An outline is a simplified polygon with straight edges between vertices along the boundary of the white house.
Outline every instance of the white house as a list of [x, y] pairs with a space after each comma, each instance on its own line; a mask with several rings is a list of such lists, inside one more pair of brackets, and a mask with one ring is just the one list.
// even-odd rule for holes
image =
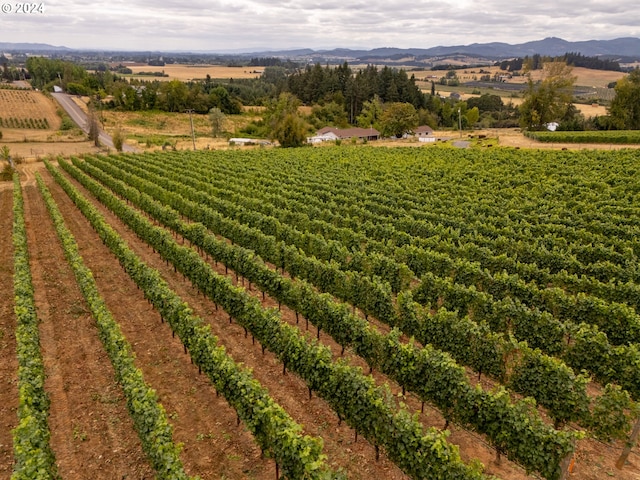
[[414, 137], [417, 137], [419, 142], [423, 142], [428, 143], [436, 141], [436, 137], [433, 134], [433, 129], [426, 125], [417, 127], [414, 131]]

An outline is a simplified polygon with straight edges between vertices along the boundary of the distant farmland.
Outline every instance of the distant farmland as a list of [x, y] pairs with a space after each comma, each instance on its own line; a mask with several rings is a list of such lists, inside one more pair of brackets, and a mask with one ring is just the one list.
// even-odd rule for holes
[[124, 65], [133, 71], [133, 76], [142, 72], [163, 72], [169, 76], [161, 77], [155, 77], [143, 75], [144, 78], [152, 78], [162, 80], [176, 80], [187, 81], [201, 79], [205, 79], [207, 74], [212, 78], [233, 78], [238, 79], [259, 77], [264, 69], [264, 67], [252, 67], [248, 66], [236, 67], [232, 67], [220, 65], [198, 65], [176, 64], [161, 66], [137, 65]]

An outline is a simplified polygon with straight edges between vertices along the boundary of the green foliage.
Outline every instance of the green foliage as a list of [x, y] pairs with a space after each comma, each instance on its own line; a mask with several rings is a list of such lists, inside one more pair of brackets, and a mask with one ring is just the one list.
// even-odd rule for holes
[[[451, 419], [463, 420], [485, 434], [489, 431], [486, 425], [479, 426], [472, 422], [475, 397], [463, 395], [474, 390], [467, 381], [464, 373], [446, 354], [428, 349], [423, 350], [412, 345], [399, 345], [396, 332], [386, 338], [370, 329], [366, 321], [350, 314], [345, 306], [334, 305], [329, 296], [317, 294], [309, 285], [291, 282], [255, 260], [252, 252], [219, 240], [200, 226], [190, 227], [179, 220], [176, 215], [138, 192], [150, 192], [179, 209], [181, 213], [204, 219], [212, 216], [195, 203], [187, 201], [179, 192], [187, 193], [184, 187], [172, 194], [105, 162], [93, 158], [77, 165], [184, 236], [218, 261], [222, 262], [281, 302], [303, 315], [320, 329], [327, 332], [344, 347], [350, 346], [374, 368], [379, 368], [399, 382], [404, 388], [437, 405]], [[500, 432], [509, 427], [514, 432], [511, 441], [501, 444], [504, 451], [534, 470], [553, 472], [570, 447], [569, 437], [557, 438], [529, 411], [526, 422], [536, 424], [533, 435], [545, 436], [531, 441], [538, 448], [549, 448], [548, 456], [523, 456], [525, 449], [515, 453], [522, 441], [517, 425], [523, 420], [509, 412], [519, 412], [523, 410], [507, 403], [507, 412], [486, 412], [492, 418], [500, 418]], [[471, 357], [479, 369], [493, 373], [491, 362], [497, 360], [498, 376], [503, 374], [502, 356], [509, 352], [501, 349], [491, 335], [476, 328], [478, 335]], [[435, 336], [439, 339], [460, 340], [461, 348], [469, 340], [470, 324], [462, 322], [457, 332], [439, 331]], [[293, 277], [306, 274], [301, 259], [293, 260], [292, 250], [285, 249], [284, 265]], [[112, 158], [120, 166], [146, 176], [157, 168], [147, 163], [144, 170], [132, 166], [130, 162], [120, 162]], [[380, 256], [373, 256], [370, 260], [376, 272], [385, 276], [384, 269], [392, 267]], [[414, 321], [403, 320], [401, 324], [406, 332], [413, 334], [420, 331]], [[90, 165], [97, 165], [118, 178], [126, 179], [133, 187], [126, 186]], [[406, 307], [400, 315], [405, 318], [412, 306], [398, 300]], [[230, 235], [234, 243], [244, 243], [243, 237]], [[430, 318], [424, 321], [424, 325], [431, 326], [437, 322]], [[167, 164], [157, 172], [167, 176]], [[365, 257], [352, 258], [352, 263], [363, 262]], [[491, 403], [486, 408], [498, 408], [501, 402]], [[160, 177], [154, 177], [158, 183], [169, 184]], [[490, 434], [490, 440], [498, 442], [495, 432]], [[423, 343], [430, 343], [421, 333], [419, 337]], [[363, 294], [372, 288], [364, 283]], [[368, 297], [365, 293], [359, 302], [366, 302]], [[488, 400], [492, 399], [490, 394], [480, 392]], [[380, 306], [374, 309], [384, 313], [384, 307]], [[453, 399], [461, 397], [461, 401], [452, 403]], [[328, 285], [318, 280], [315, 285]], [[392, 313], [380, 318], [393, 318]], [[506, 417], [513, 423], [506, 426]], [[377, 294], [371, 298], [386, 298]], [[457, 369], [457, 378], [451, 369]], [[452, 393], [447, 388], [458, 389]], [[263, 242], [258, 240], [253, 247]], [[425, 383], [425, 377], [432, 380]]]
[[[541, 423], [532, 399], [512, 403], [505, 388], [490, 392], [470, 388], [459, 374], [462, 365], [505, 383], [511, 391], [530, 395], [558, 425], [573, 420], [603, 440], [628, 432], [640, 394], [640, 329], [637, 260], [637, 155], [635, 151], [538, 152], [501, 150], [467, 152], [441, 148], [417, 149], [327, 148], [298, 152], [279, 149], [251, 152], [187, 152], [86, 158], [81, 168], [281, 303], [286, 304], [343, 345], [423, 399], [439, 406], [446, 417], [480, 433], [501, 452], [547, 478], [557, 478], [560, 461], [571, 452], [575, 436]], [[225, 304], [234, 318], [273, 350], [319, 394], [329, 368], [344, 380], [354, 372], [333, 370], [325, 353], [303, 345], [294, 333], [277, 329], [273, 319], [244, 298], [241, 290], [213, 287], [219, 280], [200, 271], [195, 259], [180, 250], [162, 250], [201, 286], [220, 300], [231, 295], [235, 300]], [[383, 336], [353, 312], [357, 309], [391, 325], [430, 348], [399, 340], [399, 331]], [[604, 387], [604, 395], [586, 397], [587, 374]], [[378, 427], [366, 420], [357, 431], [373, 435]], [[148, 233], [160, 250], [164, 233]], [[288, 341], [283, 352], [273, 338], [280, 335]], [[312, 368], [313, 362], [298, 360], [308, 354], [323, 368]], [[370, 391], [356, 374], [354, 382]], [[181, 215], [199, 223], [182, 223]], [[267, 267], [264, 262], [277, 266], [278, 273]], [[357, 398], [365, 405], [368, 393]], [[407, 418], [401, 410], [396, 419]]]
[[614, 144], [640, 144], [640, 130], [607, 130], [605, 131], [557, 131], [553, 132], [549, 131], [528, 131], [524, 134], [534, 140], [546, 143], [591, 143]]
[[15, 171], [11, 166], [11, 165], [7, 163], [2, 167], [2, 171], [0, 173], [0, 181], [12, 181]]
[[119, 127], [113, 132], [112, 137], [112, 141], [115, 148], [117, 152], [122, 152], [123, 148], [124, 140], [124, 134], [121, 129]]
[[209, 110], [208, 117], [211, 125], [212, 135], [214, 137], [218, 137], [224, 130], [226, 119], [225, 115], [219, 108], [215, 107]]
[[120, 216], [164, 257], [168, 259], [204, 293], [228, 312], [230, 316], [250, 331], [267, 348], [273, 351], [287, 368], [297, 373], [306, 381], [308, 386], [326, 400], [347, 423], [355, 428], [374, 444], [384, 446], [389, 456], [405, 471], [414, 478], [436, 477], [441, 478], [483, 478], [477, 467], [467, 467], [461, 462], [457, 449], [446, 443], [444, 435], [432, 429], [425, 432], [420, 424], [403, 410], [398, 411], [385, 399], [386, 393], [375, 386], [372, 379], [364, 376], [360, 370], [339, 362], [333, 362], [329, 350], [315, 343], [309, 343], [298, 330], [281, 321], [273, 311], [263, 310], [258, 301], [239, 288], [232, 286], [228, 279], [216, 275], [207, 264], [192, 250], [177, 245], [169, 233], [154, 226], [96, 183], [78, 176], [79, 180]]
[[331, 102], [321, 105], [314, 105], [309, 120], [315, 128], [319, 129], [326, 126], [333, 126], [339, 128], [347, 128], [348, 126], [347, 115], [342, 105], [341, 105], [336, 102]]
[[282, 147], [298, 147], [303, 145], [306, 141], [308, 126], [298, 113], [300, 102], [296, 97], [288, 93], [282, 93], [276, 101], [272, 101], [268, 106], [264, 114], [264, 123], [269, 127], [269, 137], [273, 140], [277, 140]]
[[381, 131], [380, 121], [383, 114], [383, 104], [380, 98], [376, 95], [373, 99], [364, 102], [361, 112], [356, 119], [357, 125], [362, 128], [368, 128], [373, 127]]
[[520, 106], [520, 123], [522, 128], [530, 130], [542, 130], [547, 123], [558, 122], [564, 118], [572, 99], [572, 90], [576, 77], [571, 76], [571, 69], [563, 62], [552, 62], [544, 64], [544, 77], [539, 83], [535, 83], [529, 75], [528, 86], [523, 102]]
[[[302, 435], [302, 430], [268, 394], [247, 370], [242, 369], [225, 353], [224, 348], [217, 345], [217, 340], [203, 320], [195, 316], [185, 303], [168, 286], [157, 271], [147, 266], [128, 248], [126, 244], [97, 211], [59, 172], [46, 161], [47, 167], [100, 234], [107, 245], [116, 255], [127, 271], [175, 332], [191, 355], [194, 362], [211, 380], [219, 392], [223, 394], [256, 438], [262, 449], [273, 455], [286, 474], [292, 478], [326, 478], [329, 472], [321, 452], [322, 445], [321, 440]], [[78, 171], [62, 160], [61, 166], [77, 176]], [[86, 183], [95, 194], [101, 187], [94, 183]], [[112, 208], [124, 208], [115, 198]]]
[[384, 106], [384, 110], [380, 119], [381, 132], [383, 136], [393, 136], [400, 138], [405, 134], [411, 132], [414, 128], [418, 126], [418, 117], [416, 111], [412, 104], [395, 102]]
[[596, 398], [589, 421], [591, 425], [591, 430], [595, 437], [603, 441], [609, 442], [615, 439], [624, 440], [629, 437], [630, 427], [631, 423], [636, 420], [639, 412], [638, 405], [632, 401], [628, 392], [623, 390], [620, 386], [607, 384], [602, 394]]
[[615, 86], [615, 96], [609, 109], [609, 113], [615, 125], [619, 128], [634, 130], [640, 130], [640, 70], [635, 69], [617, 82]]
[[48, 86], [51, 92], [53, 89], [53, 85], [56, 84], [66, 89], [69, 84], [81, 83], [87, 75], [86, 71], [83, 67], [68, 61], [35, 56], [30, 56], [26, 62], [26, 67], [31, 77], [31, 83], [33, 87], [41, 90]]
[[96, 147], [100, 146], [100, 127], [97, 116], [94, 109], [90, 109], [87, 117], [88, 135], [89, 140], [93, 142]]

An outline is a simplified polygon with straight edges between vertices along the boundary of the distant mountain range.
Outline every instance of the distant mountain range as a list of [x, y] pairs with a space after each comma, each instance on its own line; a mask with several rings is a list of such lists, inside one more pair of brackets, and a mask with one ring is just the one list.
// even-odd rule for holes
[[[550, 37], [542, 40], [513, 45], [499, 42], [451, 46], [440, 46], [429, 48], [378, 48], [370, 50], [360, 50], [343, 48], [328, 50], [303, 49], [258, 51], [249, 53], [236, 54], [236, 56], [274, 56], [292, 58], [343, 58], [363, 61], [381, 59], [398, 59], [412, 57], [417, 60], [442, 56], [463, 55], [493, 59], [500, 59], [529, 56], [536, 54], [548, 56], [559, 56], [569, 52], [579, 53], [586, 56], [601, 56], [628, 61], [640, 60], [640, 38], [627, 37], [610, 40], [594, 40], [571, 42], [555, 37]], [[0, 52], [30, 52], [66, 53], [79, 52], [82, 50], [36, 43], [18, 43], [0, 42]], [[222, 53], [210, 51], [205, 53]]]
[[28, 53], [35, 52], [58, 51], [63, 51], [67, 52], [74, 50], [63, 46], [55, 46], [47, 44], [37, 43], [22, 43], [0, 42], [0, 52], [15, 52]]
[[306, 49], [264, 52], [259, 54], [288, 57], [321, 56], [344, 58], [353, 58], [361, 60], [372, 59], [388, 59], [412, 57], [416, 59], [456, 55], [464, 55], [496, 59], [530, 56], [537, 54], [548, 56], [559, 56], [569, 52], [579, 53], [586, 56], [599, 56], [640, 59], [640, 38], [634, 38], [630, 37], [611, 40], [594, 40], [575, 42], [571, 42], [555, 37], [551, 37], [541, 40], [512, 45], [507, 43], [495, 42], [491, 43], [450, 46], [439, 46], [425, 49], [419, 48], [380, 48], [369, 50], [336, 49], [330, 50], [318, 50]]

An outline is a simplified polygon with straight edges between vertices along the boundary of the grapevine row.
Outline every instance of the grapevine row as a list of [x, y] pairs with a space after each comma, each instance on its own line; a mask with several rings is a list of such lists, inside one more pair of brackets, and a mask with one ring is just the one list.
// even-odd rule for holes
[[[459, 259], [452, 259], [447, 255], [441, 255], [430, 250], [413, 247], [398, 249], [397, 256], [415, 272], [421, 275], [427, 272], [432, 272], [445, 277], [451, 272], [455, 280], [467, 284], [479, 285], [494, 295], [507, 296], [516, 296], [531, 305], [554, 313], [556, 317], [578, 323], [584, 322], [597, 325], [605, 332], [614, 344], [640, 341], [640, 318], [632, 309], [621, 304], [607, 303], [595, 297], [582, 295], [575, 297], [565, 294], [561, 289], [540, 289], [532, 285], [528, 285], [516, 276], [503, 274], [492, 275], [482, 269], [476, 264]], [[135, 171], [138, 176], [151, 179], [174, 192], [179, 189], [178, 185], [188, 181], [182, 179], [177, 183], [156, 174], [148, 173], [149, 167], [145, 170], [126, 165], [114, 159], [123, 169]], [[186, 197], [200, 204], [210, 205], [214, 199], [194, 188], [186, 187], [181, 190]], [[393, 322], [393, 318], [384, 315], [391, 315], [388, 308], [384, 311], [370, 309], [356, 298], [347, 299], [368, 313], [372, 313], [385, 322]], [[356, 264], [362, 260], [357, 254], [353, 254], [350, 264]], [[402, 272], [392, 264], [383, 271]], [[279, 259], [272, 256], [265, 258], [280, 266]], [[377, 265], [384, 265], [384, 256], [378, 256]], [[275, 235], [288, 243], [291, 239], [283, 235]], [[337, 257], [335, 248], [329, 252], [329, 257]], [[274, 228], [267, 227], [264, 233], [274, 233]], [[388, 295], [384, 297], [386, 305], [392, 303]], [[263, 223], [256, 221], [260, 229], [266, 228]], [[381, 292], [376, 292], [374, 298], [380, 298]], [[225, 206], [222, 214], [230, 212]], [[380, 272], [374, 263], [373, 269]], [[260, 251], [261, 256], [265, 256], [264, 251]], [[107, 165], [101, 168], [111, 168]], [[203, 205], [202, 209], [209, 208]], [[347, 251], [343, 248], [345, 256]]]
[[[299, 183], [294, 192], [283, 186], [282, 175], [288, 175], [279, 168], [266, 170], [253, 168], [260, 176], [260, 190], [269, 188], [277, 194], [289, 198], [300, 198], [305, 207], [312, 205], [324, 210], [330, 200], [331, 211], [326, 213], [331, 219], [331, 213], [336, 210], [348, 212], [350, 217], [354, 217], [366, 222], [387, 224], [392, 221], [397, 227], [412, 225], [420, 231], [424, 228], [434, 228], [432, 222], [436, 224], [436, 231], [430, 230], [424, 231], [424, 235], [457, 235], [451, 240], [462, 241], [461, 235], [469, 236], [472, 241], [482, 240], [493, 243], [496, 237], [512, 238], [516, 232], [514, 228], [520, 232], [525, 229], [537, 237], [544, 237], [543, 242], [546, 245], [550, 239], [544, 229], [551, 227], [554, 233], [560, 233], [565, 238], [553, 239], [563, 242], [552, 248], [568, 248], [566, 237], [582, 238], [585, 244], [579, 251], [588, 254], [590, 263], [595, 253], [603, 261], [616, 259], [625, 263], [629, 256], [601, 249], [595, 249], [592, 244], [618, 242], [615, 238], [601, 236], [597, 238], [591, 237], [585, 232], [575, 235], [553, 227], [553, 224], [523, 223], [522, 215], [518, 213], [518, 223], [508, 224], [500, 230], [490, 224], [486, 215], [482, 215], [483, 222], [470, 222], [468, 218], [468, 208], [475, 208], [474, 204], [464, 205], [465, 219], [461, 222], [453, 220], [451, 209], [447, 208], [446, 217], [434, 212], [434, 205], [430, 203], [417, 203], [421, 198], [421, 191], [408, 193], [404, 187], [394, 190], [393, 185], [383, 182], [381, 188], [373, 189], [374, 183], [364, 189], [359, 188], [355, 189], [349, 184], [341, 188], [336, 186], [342, 179], [336, 177], [318, 182]], [[169, 161], [177, 169], [188, 168], [189, 172], [194, 171], [213, 173], [217, 170], [222, 171], [219, 158], [214, 165], [205, 157], [199, 156], [197, 162], [189, 161], [189, 156], [183, 155], [179, 162]], [[220, 177], [230, 177], [238, 181], [238, 167], [238, 161]], [[249, 176], [245, 182], [238, 183], [239, 189], [250, 192], [256, 188]], [[528, 243], [501, 243], [502, 248], [517, 245], [519, 249], [527, 247]], [[563, 256], [555, 256], [554, 260], [564, 260], [568, 256], [563, 252]], [[291, 184], [294, 176], [285, 176], [286, 183]], [[496, 223], [504, 225], [504, 220], [496, 216]], [[528, 255], [525, 251], [518, 250], [518, 256]], [[425, 198], [435, 198], [431, 190]], [[144, 159], [151, 160], [154, 155], [149, 155]], [[251, 168], [243, 162], [243, 169]], [[429, 185], [430, 190], [439, 186]], [[369, 172], [360, 172], [362, 176]], [[304, 193], [311, 190], [311, 195]], [[450, 227], [443, 229], [443, 224]], [[202, 168], [203, 162], [208, 166]], [[220, 188], [230, 188], [226, 185]], [[488, 206], [482, 205], [483, 210]], [[527, 234], [530, 239], [535, 238]]]
[[130, 249], [124, 241], [107, 223], [102, 216], [50, 163], [46, 162], [50, 172], [91, 224], [107, 247], [112, 251], [126, 271], [161, 315], [168, 323], [184, 344], [185, 351], [189, 353], [195, 365], [210, 378], [216, 389], [224, 396], [253, 434], [264, 452], [273, 456], [287, 478], [329, 478], [334, 475], [327, 467], [321, 453], [323, 443], [320, 439], [302, 436], [302, 427], [294, 422], [286, 412], [269, 396], [267, 391], [252, 375], [248, 370], [242, 368], [231, 359], [202, 319], [194, 315], [192, 311], [168, 285], [156, 270], [149, 267]]
[[187, 480], [191, 478], [185, 472], [179, 456], [180, 449], [173, 441], [172, 428], [167, 419], [166, 413], [155, 392], [144, 380], [142, 372], [135, 366], [133, 351], [100, 294], [90, 269], [86, 267], [73, 236], [65, 225], [64, 220], [54, 200], [39, 174], [36, 174], [37, 183], [53, 222], [68, 262], [74, 272], [75, 278], [97, 324], [100, 338], [115, 370], [117, 380], [121, 385], [127, 401], [127, 405], [143, 447], [159, 479], [174, 480]]
[[208, 297], [222, 308], [257, 339], [283, 362], [284, 368], [295, 372], [306, 381], [309, 388], [327, 401], [340, 417], [374, 444], [385, 448], [390, 459], [413, 478], [483, 478], [477, 465], [467, 466], [461, 462], [457, 447], [446, 443], [446, 435], [433, 428], [426, 430], [402, 407], [397, 411], [385, 398], [388, 390], [377, 388], [372, 378], [363, 375], [361, 370], [333, 360], [329, 349], [315, 343], [309, 343], [297, 329], [281, 321], [276, 312], [263, 309], [259, 301], [240, 288], [234, 287], [227, 278], [218, 275], [193, 250], [176, 244], [169, 233], [153, 225], [138, 213], [124, 204], [96, 182], [84, 176], [81, 183], [159, 253], [166, 260], [187, 277]]
[[[463, 336], [455, 329], [460, 327], [461, 322], [456, 322], [449, 316], [440, 316], [437, 323], [441, 324], [441, 331], [426, 335], [425, 330], [405, 329], [406, 333], [418, 336], [423, 343], [432, 343], [452, 353], [458, 361], [472, 367], [477, 371], [487, 373], [502, 380], [507, 368], [504, 358], [517, 349], [529, 351], [527, 359], [546, 366], [545, 383], [538, 392], [526, 387], [522, 393], [533, 396], [543, 405], [547, 407], [558, 423], [584, 418], [588, 409], [588, 401], [585, 388], [586, 380], [582, 375], [577, 376], [561, 362], [554, 361], [536, 351], [532, 351], [500, 335], [496, 335], [473, 324]], [[148, 182], [102, 162], [89, 159], [91, 164], [76, 163], [82, 168], [97, 176], [104, 182], [108, 182], [107, 177], [91, 165], [95, 164], [134, 185], [137, 191], [151, 192], [155, 198], [160, 199], [178, 208], [180, 212], [190, 217], [200, 219], [205, 225], [216, 227], [215, 223], [208, 220], [211, 216], [206, 206], [183, 199], [180, 194], [166, 191]], [[332, 266], [298, 255], [295, 249], [284, 249], [285, 260], [283, 264], [292, 276], [306, 278], [325, 291], [329, 291], [339, 297], [349, 299], [349, 290], [343, 286], [346, 282], [340, 281], [341, 271]], [[254, 248], [257, 253], [278, 264], [278, 258], [269, 258], [269, 249], [262, 247], [268, 239], [258, 234], [253, 237], [238, 229], [231, 220], [226, 220], [229, 228], [213, 230], [248, 248]], [[518, 333], [535, 332], [554, 325], [554, 321], [546, 316], [527, 315], [528, 310], [506, 309], [514, 304], [506, 304], [493, 315], [499, 319], [522, 312]], [[397, 325], [397, 316], [393, 305], [389, 302], [381, 304], [387, 307], [380, 319], [391, 325]], [[535, 371], [520, 370], [521, 375], [528, 373], [535, 377]], [[317, 268], [323, 275], [311, 274], [313, 268]], [[452, 338], [461, 339], [452, 348]], [[521, 382], [513, 384], [523, 386], [533, 382]], [[634, 376], [628, 376], [627, 383], [633, 382]], [[560, 340], [564, 331], [559, 330]], [[474, 342], [466, 342], [470, 338], [474, 338]], [[378, 307], [377, 312], [384, 311]]]
[[[325, 329], [342, 347], [351, 346], [372, 366], [380, 367], [383, 372], [397, 380], [404, 388], [417, 394], [423, 401], [427, 400], [438, 406], [447, 419], [455, 420], [488, 436], [498, 450], [506, 452], [509, 457], [520, 462], [529, 470], [538, 470], [551, 476], [567, 452], [560, 445], [570, 446], [569, 436], [551, 431], [525, 404], [513, 405], [503, 390], [493, 393], [484, 392], [471, 386], [462, 369], [429, 346], [422, 350], [411, 344], [405, 345], [399, 343], [396, 333], [381, 335], [365, 321], [349, 313], [347, 308], [334, 303], [327, 295], [320, 295], [305, 283], [292, 281], [269, 269], [255, 258], [252, 252], [217, 239], [198, 224], [188, 225], [181, 221], [178, 214], [156, 202], [144, 193], [145, 188], [132, 188], [107, 176], [95, 168], [88, 167], [89, 171], [102, 182], [167, 226], [175, 230], [214, 258], [229, 266], [281, 302], [303, 315], [320, 329]], [[488, 423], [478, 422], [481, 417], [469, 413], [483, 408], [484, 418], [492, 418], [491, 430]], [[531, 425], [531, 430], [523, 436], [520, 426], [525, 423]], [[78, 179], [78, 174], [61, 162], [62, 167]], [[531, 456], [533, 450], [548, 454]], [[83, 163], [76, 162], [77, 166], [86, 167]], [[502, 432], [499, 439], [496, 435], [498, 431]], [[432, 372], [428, 376], [420, 372]]]
[[22, 191], [18, 174], [13, 175], [13, 203], [14, 289], [15, 305], [14, 309], [17, 319], [16, 336], [18, 363], [18, 390], [19, 394], [18, 417], [18, 425], [12, 432], [15, 463], [11, 480], [31, 480], [35, 478], [46, 480], [56, 480], [60, 478], [57, 472], [55, 457], [50, 445], [50, 432], [48, 424], [49, 406], [50, 402], [44, 386], [46, 376], [40, 346], [40, 340], [32, 280], [30, 268]]

